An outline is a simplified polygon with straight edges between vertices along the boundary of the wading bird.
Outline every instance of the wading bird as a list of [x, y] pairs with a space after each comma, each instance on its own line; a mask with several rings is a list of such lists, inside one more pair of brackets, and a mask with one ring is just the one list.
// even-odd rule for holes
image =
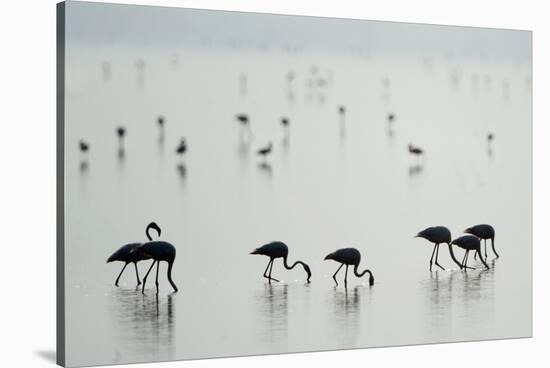
[[480, 240], [478, 237], [471, 235], [465, 235], [452, 241], [450, 246], [453, 244], [458, 246], [466, 251], [462, 262], [462, 266], [466, 269], [470, 268], [471, 269], [475, 269], [467, 266], [467, 262], [469, 251], [474, 250], [478, 254], [480, 259], [484, 266], [488, 269], [490, 268], [483, 259], [480, 250], [481, 245]]
[[289, 126], [289, 119], [285, 117], [284, 117], [282, 118], [281, 119], [281, 123], [285, 128]]
[[470, 234], [474, 235], [483, 240], [484, 240], [485, 254], [485, 258], [487, 258], [487, 246], [486, 242], [488, 238], [491, 240], [492, 249], [497, 258], [499, 258], [499, 254], [497, 253], [494, 245], [494, 241], [495, 233], [494, 229], [491, 225], [485, 224], [479, 224], [466, 229], [464, 232]]
[[435, 264], [442, 269], [445, 270], [438, 262], [439, 245], [443, 243], [448, 244], [449, 250], [451, 257], [456, 264], [462, 269], [462, 264], [455, 258], [453, 250], [451, 246], [451, 234], [448, 228], [441, 226], [436, 226], [427, 228], [419, 232], [415, 237], [422, 238], [434, 243], [434, 248], [429, 262], [430, 266], [430, 271], [432, 271], [432, 266], [435, 254]]
[[123, 151], [124, 142], [124, 138], [126, 133], [126, 129], [122, 126], [120, 126], [116, 128], [116, 133], [118, 137], [119, 143], [119, 151]]
[[187, 146], [185, 138], [182, 138], [179, 144], [176, 149], [176, 153], [180, 155], [182, 155], [186, 152], [187, 148]]
[[244, 114], [237, 114], [235, 118], [237, 119], [242, 126], [245, 126], [249, 128], [249, 119], [248, 115]]
[[79, 147], [80, 151], [84, 153], [89, 151], [89, 145], [84, 140], [80, 140], [79, 143]]
[[259, 155], [263, 156], [263, 157], [265, 161], [266, 156], [270, 154], [272, 151], [272, 142], [269, 142], [267, 146], [258, 150], [257, 153]]
[[357, 249], [353, 248], [343, 248], [327, 255], [323, 260], [333, 260], [342, 264], [340, 266], [337, 270], [333, 275], [333, 278], [337, 286], [338, 284], [336, 277], [337, 274], [344, 265], [346, 266], [346, 270], [344, 282], [345, 287], [347, 288], [347, 274], [349, 266], [354, 266], [354, 273], [356, 277], [362, 277], [365, 273], [369, 273], [369, 285], [373, 286], [374, 282], [374, 278], [372, 273], [369, 269], [365, 269], [363, 272], [359, 273], [358, 268], [361, 258], [361, 254]]
[[[143, 279], [142, 292], [143, 294], [145, 288], [146, 280], [155, 263], [157, 264], [156, 273], [156, 278], [155, 282], [157, 291], [158, 293], [159, 285], [158, 278], [160, 261], [164, 261], [168, 263], [167, 276], [168, 280], [176, 293], [179, 290], [173, 281], [171, 275], [173, 265], [176, 255], [176, 248], [171, 244], [164, 241], [150, 241], [137, 246], [137, 247], [132, 250], [132, 253], [138, 253], [149, 258], [154, 260]], [[159, 229], [159, 237], [160, 235], [160, 227]]]
[[408, 148], [409, 153], [413, 154], [418, 156], [423, 155], [424, 151], [421, 148], [413, 146], [414, 145], [410, 144], [409, 143]]
[[[115, 282], [115, 286], [118, 287], [118, 283], [120, 278], [126, 267], [130, 263], [134, 263], [137, 281], [137, 284], [140, 285], [141, 283], [139, 276], [137, 265], [137, 262], [148, 259], [150, 258], [144, 254], [133, 252], [134, 249], [143, 243], [131, 243], [125, 245], [120, 248], [115, 252], [108, 258], [107, 263], [118, 261], [125, 263]], [[146, 235], [150, 242], [152, 238], [149, 233], [149, 229], [153, 229], [157, 231], [159, 237], [161, 233], [161, 230], [155, 222], [152, 222], [147, 225], [146, 230]]]
[[288, 249], [287, 245], [282, 242], [278, 241], [274, 241], [257, 248], [249, 254], [256, 255], [263, 255], [269, 257], [270, 259], [264, 272], [263, 277], [268, 279], [270, 284], [272, 280], [278, 282], [279, 280], [271, 277], [274, 260], [277, 258], [283, 258], [283, 264], [286, 269], [291, 270], [298, 264], [302, 265], [303, 268], [307, 275], [306, 283], [309, 283], [311, 275], [310, 267], [305, 263], [301, 261], [296, 261], [290, 267], [287, 263]]

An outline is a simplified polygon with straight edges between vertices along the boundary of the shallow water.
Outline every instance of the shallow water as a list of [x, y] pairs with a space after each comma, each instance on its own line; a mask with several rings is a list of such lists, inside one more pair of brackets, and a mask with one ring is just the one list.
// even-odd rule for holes
[[[290, 56], [276, 51], [105, 47], [72, 47], [67, 54], [66, 157], [66, 324], [68, 365], [104, 364], [352, 348], [531, 336], [531, 95], [525, 81], [530, 72], [527, 65], [436, 59], [432, 70], [426, 70], [416, 58], [358, 58], [350, 55], [300, 54]], [[159, 295], [154, 292], [154, 280], [150, 276], [145, 295], [135, 289], [135, 272], [128, 266], [117, 289], [113, 283], [123, 264], [104, 264], [109, 255], [122, 244], [145, 240], [144, 228], [152, 219], [162, 227], [162, 238], [178, 248], [173, 277], [180, 290], [173, 295], [165, 277], [166, 265], [162, 263]], [[496, 229], [496, 247], [502, 258], [495, 260], [489, 246], [490, 270], [484, 271], [470, 254], [470, 263], [479, 269], [461, 273], [451, 261], [446, 246], [440, 246], [440, 262], [447, 270], [427, 270], [433, 246], [413, 235], [430, 225], [447, 225], [456, 238], [466, 226], [490, 222]], [[327, 253], [351, 245], [362, 251], [362, 266], [371, 269], [376, 279], [374, 287], [350, 274], [348, 288], [335, 287], [331, 277], [339, 265], [322, 259]], [[268, 259], [247, 253], [272, 239], [286, 242], [290, 248], [289, 261], [302, 260], [312, 266], [312, 283], [304, 284], [305, 274], [299, 266], [288, 272], [277, 260], [272, 274], [282, 281], [269, 286], [262, 277]], [[311, 65], [318, 65], [320, 74], [333, 80], [310, 94], [307, 86]], [[240, 128], [233, 115], [243, 112], [250, 114], [252, 134]], [[127, 127], [123, 156], [119, 152], [115, 130], [119, 124]], [[254, 154], [270, 140], [274, 145], [273, 154], [264, 162]], [[425, 148], [426, 158], [418, 160], [407, 153], [409, 142]], [[189, 148], [183, 159], [173, 153], [181, 136], [187, 137]], [[111, 80], [102, 80], [101, 65], [104, 59], [112, 64]], [[90, 142], [90, 152], [83, 156], [77, 149], [81, 137]], [[284, 75], [293, 69], [297, 76], [289, 92]], [[146, 60], [144, 72], [137, 73], [134, 61], [141, 56]], [[238, 76], [247, 73], [246, 95], [242, 95]], [[388, 111], [397, 114], [391, 132], [385, 119]], [[166, 116], [165, 132], [158, 131], [156, 116]], [[339, 103], [347, 106], [345, 122], [336, 113]], [[291, 118], [289, 131], [278, 124], [282, 115]], [[492, 83], [474, 82], [473, 75], [490, 76]], [[452, 71], [461, 67], [458, 85], [452, 85]], [[485, 143], [488, 131], [496, 135], [491, 148]], [[181, 55], [175, 65], [169, 57], [175, 52]], [[138, 264], [143, 277], [149, 262]], [[386, 76], [391, 82], [388, 88], [381, 83]]]

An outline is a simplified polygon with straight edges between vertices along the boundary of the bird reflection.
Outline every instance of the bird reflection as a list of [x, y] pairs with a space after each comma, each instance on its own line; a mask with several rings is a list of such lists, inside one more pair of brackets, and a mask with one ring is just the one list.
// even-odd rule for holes
[[413, 177], [418, 175], [422, 173], [424, 169], [423, 165], [419, 164], [417, 164], [409, 166], [408, 173], [410, 177]]
[[271, 343], [278, 343], [286, 346], [285, 341], [288, 335], [288, 284], [271, 284], [265, 283], [262, 291], [257, 293], [256, 298], [261, 311], [262, 328], [265, 328], [265, 332], [262, 333], [263, 338]]
[[258, 164], [258, 166], [259, 170], [267, 174], [267, 176], [271, 177], [273, 173], [272, 166], [270, 163], [266, 162], [262, 162]]
[[344, 289], [335, 287], [333, 293], [334, 314], [337, 325], [336, 330], [341, 332], [344, 335], [334, 341], [340, 341], [340, 347], [354, 347], [359, 333], [359, 322], [361, 307], [360, 309], [361, 295], [364, 292], [366, 288], [358, 285], [353, 288], [344, 288]]
[[79, 171], [81, 175], [87, 173], [87, 172], [89, 168], [89, 163], [87, 159], [81, 159], [80, 163], [79, 164]]
[[185, 179], [187, 174], [187, 169], [185, 164], [184, 163], [180, 163], [176, 165], [176, 170], [179, 175], [181, 179]]
[[161, 297], [157, 294], [143, 294], [132, 288], [116, 288], [110, 295], [108, 308], [116, 326], [114, 330], [119, 332], [119, 347], [124, 350], [131, 349], [139, 358], [143, 357], [148, 359], [163, 360], [171, 359], [174, 351], [175, 307], [175, 294], [170, 294], [165, 297]]

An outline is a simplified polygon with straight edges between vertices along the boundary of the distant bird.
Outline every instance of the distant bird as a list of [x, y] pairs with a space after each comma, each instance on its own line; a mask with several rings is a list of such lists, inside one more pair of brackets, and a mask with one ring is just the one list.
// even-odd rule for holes
[[265, 161], [266, 156], [270, 154], [272, 151], [272, 146], [273, 148], [272, 142], [269, 142], [267, 146], [258, 150], [257, 153], [258, 155], [262, 155]]
[[480, 259], [484, 266], [488, 269], [490, 268], [486, 263], [483, 258], [480, 251], [480, 247], [481, 247], [479, 238], [475, 236], [471, 235], [465, 235], [452, 241], [450, 246], [453, 244], [458, 246], [462, 248], [466, 251], [462, 262], [462, 266], [466, 269], [468, 268], [472, 269], [472, 267], [468, 267], [467, 264], [468, 255], [471, 250], [474, 250], [478, 254]]
[[79, 143], [79, 147], [80, 151], [84, 153], [89, 151], [89, 145], [84, 140], [80, 140]]
[[290, 122], [289, 123], [289, 119], [285, 117], [281, 118], [281, 123], [283, 126], [284, 127], [288, 127]]
[[182, 138], [179, 144], [176, 149], [176, 153], [180, 155], [182, 155], [186, 152], [187, 148], [187, 146], [185, 138]]
[[390, 112], [387, 116], [387, 119], [388, 123], [392, 123], [395, 119], [395, 114], [391, 113]]
[[361, 254], [357, 249], [353, 248], [343, 248], [327, 255], [323, 260], [333, 260], [342, 264], [340, 266], [336, 271], [333, 276], [334, 280], [337, 286], [338, 284], [336, 277], [337, 274], [344, 265], [346, 266], [346, 270], [344, 282], [345, 287], [347, 287], [347, 274], [349, 266], [354, 266], [354, 273], [356, 277], [362, 277], [365, 273], [369, 273], [369, 285], [373, 286], [374, 282], [374, 278], [372, 273], [369, 269], [365, 269], [363, 272], [359, 273], [358, 271], [358, 267], [361, 260]]
[[243, 126], [248, 126], [249, 124], [249, 116], [245, 114], [238, 114], [237, 113], [236, 118]]
[[499, 254], [496, 251], [494, 244], [495, 232], [494, 228], [490, 225], [486, 224], [479, 224], [466, 229], [464, 232], [470, 234], [474, 235], [483, 240], [484, 240], [485, 254], [485, 258], [487, 258], [487, 246], [486, 242], [488, 238], [491, 240], [492, 249], [497, 258], [499, 258]]
[[491, 132], [490, 131], [487, 135], [487, 140], [489, 143], [493, 141], [494, 139], [494, 134]]
[[408, 147], [409, 153], [419, 156], [423, 155], [424, 153], [423, 149], [416, 147], [411, 144], [409, 144]]
[[455, 257], [453, 250], [451, 246], [451, 234], [448, 228], [441, 226], [436, 226], [427, 228], [419, 232], [415, 237], [422, 238], [434, 243], [434, 248], [429, 262], [430, 266], [429, 268], [432, 272], [432, 266], [435, 254], [435, 264], [442, 269], [445, 270], [438, 262], [439, 244], [448, 244], [449, 250], [451, 257], [456, 264], [462, 269], [462, 265]]
[[346, 111], [346, 107], [344, 105], [340, 105], [338, 108], [338, 110], [339, 114], [343, 116], [344, 114], [345, 116]]
[[[143, 279], [142, 292], [143, 294], [145, 287], [147, 278], [151, 270], [156, 263], [157, 265], [155, 282], [157, 291], [159, 286], [158, 278], [160, 261], [164, 261], [168, 263], [167, 276], [168, 280], [176, 293], [179, 290], [173, 281], [171, 275], [173, 265], [176, 255], [176, 248], [170, 243], [163, 241], [151, 241], [141, 244], [134, 248], [131, 252], [139, 254], [141, 256], [145, 256], [154, 260]], [[160, 227], [159, 229], [159, 237], [160, 235]]]
[[165, 118], [163, 116], [160, 116], [157, 118], [157, 122], [160, 128], [162, 128], [163, 127], [165, 122]]
[[[134, 263], [137, 281], [137, 284], [140, 285], [141, 283], [139, 276], [137, 265], [137, 262], [151, 258], [144, 254], [133, 252], [134, 249], [143, 243], [131, 243], [125, 245], [120, 248], [115, 252], [108, 258], [107, 263], [116, 261], [120, 261], [125, 263], [115, 282], [115, 286], [119, 287], [118, 286], [119, 280], [126, 267], [130, 263]], [[150, 222], [146, 228], [146, 235], [150, 242], [152, 238], [149, 233], [149, 229], [153, 229], [157, 231], [158, 236], [160, 236], [161, 230], [155, 222]]]
[[[271, 277], [274, 260], [278, 258], [283, 258], [283, 264], [286, 269], [291, 270], [298, 264], [302, 265], [303, 268], [307, 275], [306, 283], [310, 283], [311, 272], [310, 267], [305, 263], [301, 261], [296, 261], [290, 266], [287, 264], [288, 248], [286, 244], [282, 242], [278, 241], [274, 241], [253, 250], [250, 254], [255, 255], [263, 255], [269, 257], [270, 259], [264, 272], [263, 277], [268, 279], [270, 284], [272, 280], [278, 282], [279, 280]], [[269, 274], [267, 273], [269, 268]]]
[[117, 126], [116, 133], [117, 134], [119, 141], [119, 150], [123, 150], [124, 140], [124, 139], [126, 132], [125, 128], [123, 126], [119, 126], [118, 128]]

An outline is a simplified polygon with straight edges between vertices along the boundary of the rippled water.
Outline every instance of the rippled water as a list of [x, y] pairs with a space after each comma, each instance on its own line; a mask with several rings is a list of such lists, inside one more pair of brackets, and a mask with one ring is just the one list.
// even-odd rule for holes
[[[429, 71], [415, 58], [358, 58], [348, 55], [300, 54], [290, 56], [271, 51], [239, 51], [207, 49], [72, 47], [67, 54], [66, 157], [66, 300], [67, 364], [85, 365], [338, 349], [531, 336], [531, 101], [528, 66], [503, 63], [437, 59]], [[162, 238], [178, 248], [173, 277], [181, 291], [172, 294], [162, 263], [158, 296], [151, 276], [145, 294], [135, 289], [135, 271], [128, 266], [118, 289], [113, 284], [122, 264], [105, 264], [107, 257], [122, 244], [145, 240], [144, 228], [152, 219], [162, 227]], [[489, 250], [490, 271], [469, 257], [476, 270], [461, 273], [451, 261], [445, 246], [440, 249], [440, 262], [447, 270], [427, 270], [433, 246], [412, 236], [429, 225], [447, 225], [456, 237], [467, 227], [477, 223], [492, 223], [496, 230], [496, 247], [502, 257], [496, 261]], [[323, 259], [330, 251], [350, 245], [362, 251], [362, 266], [371, 268], [376, 280], [374, 287], [350, 274], [348, 288], [335, 287], [331, 277], [338, 265]], [[277, 260], [272, 274], [282, 281], [269, 286], [262, 277], [268, 259], [247, 253], [270, 240], [283, 240], [290, 248], [289, 261], [302, 260], [312, 266], [312, 283], [307, 285], [301, 267], [288, 272]], [[312, 90], [307, 87], [313, 63], [329, 85]], [[240, 128], [233, 115], [243, 112], [251, 115], [251, 133]], [[124, 154], [120, 154], [115, 129], [119, 124], [127, 127]], [[425, 148], [426, 158], [418, 160], [407, 153], [409, 142]], [[173, 153], [182, 135], [187, 138], [189, 150], [182, 159]], [[265, 162], [254, 153], [271, 140], [275, 149]], [[111, 79], [102, 79], [101, 62], [111, 62]], [[81, 137], [91, 144], [86, 156], [77, 150]], [[166, 116], [165, 132], [158, 131], [157, 115]], [[285, 77], [289, 69], [297, 73], [289, 90]], [[282, 115], [291, 118], [289, 131], [278, 124]], [[342, 122], [336, 108], [343, 103], [348, 110]], [[238, 84], [243, 71], [247, 77], [246, 94]], [[388, 112], [397, 114], [392, 129], [385, 120]], [[138, 57], [146, 61], [142, 73], [134, 67]], [[487, 132], [496, 134], [491, 148], [486, 143]], [[143, 277], [149, 262], [138, 264]], [[180, 55], [177, 64], [170, 58], [173, 53]]]

